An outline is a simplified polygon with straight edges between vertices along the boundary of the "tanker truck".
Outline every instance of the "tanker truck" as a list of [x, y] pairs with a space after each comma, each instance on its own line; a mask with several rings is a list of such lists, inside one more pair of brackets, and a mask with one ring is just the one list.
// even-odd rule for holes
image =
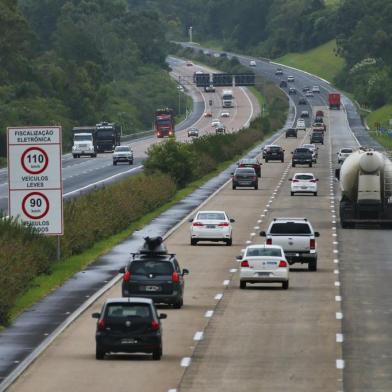
[[388, 225], [392, 224], [392, 162], [382, 153], [369, 149], [362, 148], [348, 156], [337, 173], [340, 183], [341, 196], [340, 205], [340, 220], [342, 228], [346, 228], [355, 227], [356, 224], [375, 224]]

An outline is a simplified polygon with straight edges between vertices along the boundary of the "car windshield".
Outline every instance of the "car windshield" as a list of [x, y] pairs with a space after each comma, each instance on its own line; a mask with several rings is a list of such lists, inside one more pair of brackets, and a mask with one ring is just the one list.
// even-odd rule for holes
[[129, 152], [129, 147], [124, 146], [120, 146], [115, 148], [115, 152]]
[[92, 141], [92, 135], [74, 135], [74, 141]]
[[158, 125], [169, 126], [172, 124], [170, 119], [159, 119], [156, 121]]
[[269, 151], [274, 152], [278, 152], [282, 149], [279, 147], [271, 147], [270, 146]]
[[240, 168], [235, 170], [235, 175], [242, 174], [251, 174], [255, 175], [255, 170], [252, 168]]
[[131, 274], [138, 275], [147, 275], [151, 274], [158, 275], [171, 275], [173, 272], [173, 267], [171, 263], [163, 261], [145, 260], [136, 260], [131, 263], [130, 270]]
[[342, 148], [341, 153], [351, 153], [354, 151], [351, 149], [343, 149]]
[[151, 307], [147, 304], [140, 304], [112, 303], [107, 306], [106, 315], [107, 318], [112, 319], [133, 317], [146, 318], [150, 319], [152, 315], [151, 314]]
[[311, 231], [309, 225], [305, 223], [289, 222], [285, 222], [287, 223], [275, 223], [272, 225], [270, 233], [273, 234], [284, 235], [288, 234], [299, 235], [307, 235], [311, 234]]
[[314, 179], [313, 175], [299, 174], [294, 177], [294, 179], [299, 180], [305, 180], [307, 181], [312, 180]]
[[251, 257], [251, 256], [255, 257], [260, 256], [278, 257], [282, 257], [282, 253], [280, 249], [278, 248], [267, 248], [261, 247], [259, 248], [252, 248], [248, 249], [246, 253], [246, 257]]
[[200, 220], [225, 220], [226, 218], [224, 213], [214, 212], [202, 212], [197, 215], [197, 219]]

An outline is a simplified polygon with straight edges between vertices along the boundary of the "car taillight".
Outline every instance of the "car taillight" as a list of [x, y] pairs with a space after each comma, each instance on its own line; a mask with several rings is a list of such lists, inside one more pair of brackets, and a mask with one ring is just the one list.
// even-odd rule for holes
[[312, 183], [316, 183], [316, 180], [313, 179], [309, 181]]
[[310, 239], [310, 249], [315, 249], [316, 243], [315, 239]]
[[283, 260], [282, 259], [279, 263], [279, 268], [286, 268], [287, 266], [287, 262]]
[[151, 329], [155, 331], [159, 329], [159, 324], [156, 320], [152, 320], [151, 325]]
[[248, 268], [249, 268], [249, 264], [247, 260], [243, 260], [241, 263], [241, 267]]
[[104, 330], [105, 328], [105, 321], [104, 319], [100, 319], [98, 322], [98, 330]]
[[298, 183], [299, 181], [300, 180], [295, 179], [291, 181], [294, 183]]
[[191, 225], [196, 227], [200, 227], [205, 226], [200, 222], [195, 222]]
[[123, 276], [123, 281], [127, 282], [129, 281], [131, 277], [131, 273], [128, 271], [126, 271]]
[[272, 240], [273, 239], [269, 238], [266, 240], [266, 244], [269, 245], [271, 245], [272, 244]]
[[173, 272], [172, 275], [172, 282], [175, 283], [179, 283], [180, 279], [179, 274], [177, 272]]
[[229, 225], [229, 223], [226, 222], [218, 224], [219, 227], [228, 227]]

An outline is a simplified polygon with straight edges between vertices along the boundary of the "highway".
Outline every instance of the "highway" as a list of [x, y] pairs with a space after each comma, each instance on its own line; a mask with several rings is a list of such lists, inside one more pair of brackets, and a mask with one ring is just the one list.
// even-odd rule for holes
[[[65, 199], [81, 195], [101, 186], [142, 171], [142, 163], [145, 158], [148, 147], [155, 143], [163, 142], [165, 139], [157, 139], [154, 135], [124, 143], [130, 144], [134, 152], [134, 164], [130, 166], [125, 164], [112, 166], [112, 153], [98, 154], [97, 158], [83, 157], [79, 159], [73, 159], [71, 154], [63, 155], [62, 166], [64, 195]], [[191, 67], [186, 66], [184, 61], [170, 57], [168, 61], [172, 68], [175, 75], [179, 74], [183, 76], [184, 86], [192, 97], [194, 103], [191, 115], [176, 128], [176, 139], [182, 141], [189, 140], [187, 136], [187, 129], [192, 126], [200, 128], [200, 135], [214, 131], [210, 125], [212, 118], [204, 118], [202, 114], [207, 106], [214, 116], [219, 117], [222, 110], [220, 94], [223, 88], [217, 88], [215, 93], [205, 93], [190, 83], [194, 72], [203, 69], [199, 66], [195, 65]], [[232, 130], [236, 121], [244, 125], [246, 124], [259, 113], [258, 105], [255, 98], [243, 88], [235, 88], [234, 93], [236, 100], [236, 106], [228, 110], [231, 116], [227, 118], [221, 118], [221, 122], [225, 124], [228, 130]], [[7, 171], [3, 169], [0, 173], [0, 210], [8, 212], [8, 196]], [[207, 105], [209, 100], [213, 102], [212, 106]]]
[[[300, 132], [298, 140], [281, 138], [276, 142], [286, 149], [285, 163], [263, 163], [259, 190], [232, 190], [229, 182], [203, 205], [202, 209], [224, 209], [235, 219], [233, 247], [211, 245], [189, 246], [189, 222], [184, 222], [173, 231], [167, 240], [169, 251], [176, 253], [182, 267], [190, 269], [190, 274], [186, 279], [185, 306], [180, 310], [161, 308], [169, 316], [164, 322], [164, 355], [161, 362], [151, 361], [142, 356], [113, 356], [98, 362], [94, 356], [94, 336], [95, 322], [89, 314], [99, 310], [105, 298], [119, 296], [120, 288], [118, 282], [68, 327], [11, 387], [11, 391], [49, 391], [88, 390], [199, 391], [392, 391], [392, 366], [389, 333], [391, 322], [391, 303], [388, 284], [391, 277], [389, 231], [377, 229], [342, 230], [339, 226], [339, 190], [333, 175], [337, 150], [342, 147], [357, 147], [359, 138], [361, 144], [371, 144], [347, 101], [349, 120], [345, 111], [329, 111], [326, 107], [326, 92], [334, 90], [330, 85], [304, 73], [285, 69], [285, 76], [289, 73], [296, 77], [295, 85], [299, 90], [305, 85], [319, 84], [323, 93], [309, 100], [313, 110], [325, 110], [328, 130], [326, 142], [320, 149], [318, 163], [311, 169], [290, 167], [290, 153], [296, 146], [308, 141], [308, 133]], [[277, 287], [252, 287], [247, 290], [239, 290], [238, 265], [235, 258], [247, 244], [263, 242], [255, 233], [267, 228], [269, 221], [276, 216], [307, 216], [321, 236], [318, 240], [319, 270], [312, 273], [296, 265], [291, 268], [290, 289], [285, 291]], [[312, 171], [319, 179], [319, 196], [290, 196], [288, 179], [297, 171]], [[258, 61], [256, 71], [277, 82], [274, 72], [277, 65]], [[119, 263], [117, 250], [108, 255], [108, 261]], [[246, 64], [249, 58], [240, 58]]]

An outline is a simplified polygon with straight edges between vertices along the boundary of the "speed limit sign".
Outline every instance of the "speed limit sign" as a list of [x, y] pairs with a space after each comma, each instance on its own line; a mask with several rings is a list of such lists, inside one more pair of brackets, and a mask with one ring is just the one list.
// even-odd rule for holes
[[62, 176], [61, 169], [61, 127], [47, 126], [49, 127], [12, 127], [7, 129], [8, 133], [9, 203], [9, 211], [10, 215], [22, 221], [25, 225], [34, 227], [39, 233], [50, 235], [63, 235]]

